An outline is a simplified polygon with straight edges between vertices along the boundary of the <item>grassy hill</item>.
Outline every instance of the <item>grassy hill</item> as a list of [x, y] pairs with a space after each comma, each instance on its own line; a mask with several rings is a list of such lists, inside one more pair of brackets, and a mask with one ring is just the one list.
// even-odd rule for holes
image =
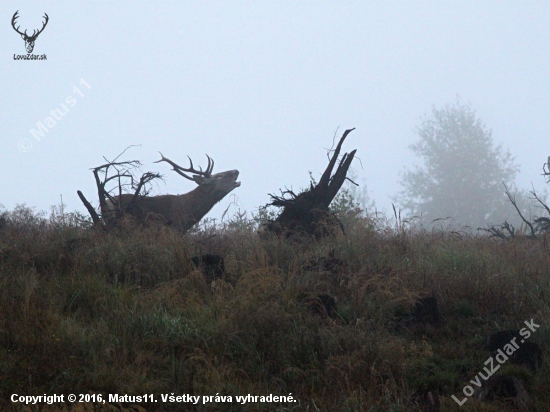
[[[485, 366], [490, 353], [482, 348], [486, 337], [496, 331], [521, 328], [532, 319], [540, 326], [530, 339], [541, 347], [545, 360], [538, 372], [507, 362], [495, 374], [519, 378], [531, 399], [529, 411], [550, 411], [549, 343], [550, 253], [547, 239], [518, 238], [510, 242], [456, 232], [414, 231], [399, 221], [394, 224], [361, 216], [348, 219], [347, 235], [320, 241], [291, 241], [276, 237], [260, 237], [255, 224], [241, 217], [218, 227], [208, 226], [184, 236], [154, 224], [138, 226], [128, 220], [112, 233], [86, 229], [68, 215], [58, 214], [47, 219], [21, 206], [0, 219], [0, 410], [287, 411], [518, 411], [518, 401], [500, 395], [485, 403], [469, 398], [461, 407], [451, 398], [464, 399], [463, 389]], [[10, 396], [54, 394], [101, 394], [108, 402], [30, 406], [10, 402]], [[202, 254], [218, 254], [225, 259], [225, 275], [209, 283], [190, 258]], [[415, 301], [426, 296], [436, 297], [442, 321], [436, 324], [414, 317]], [[109, 403], [108, 394], [153, 395], [158, 402]], [[292, 402], [237, 402], [236, 396], [292, 396]], [[189, 402], [162, 402], [161, 395], [186, 395], [201, 396], [197, 406]], [[205, 404], [202, 396], [212, 396]]]

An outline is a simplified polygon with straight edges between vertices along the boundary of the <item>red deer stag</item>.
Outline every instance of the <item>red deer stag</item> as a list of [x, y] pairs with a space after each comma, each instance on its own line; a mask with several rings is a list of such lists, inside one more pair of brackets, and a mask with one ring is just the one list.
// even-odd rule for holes
[[[140, 218], [148, 217], [150, 213], [154, 216], [161, 215], [166, 223], [177, 230], [184, 232], [200, 221], [211, 209], [218, 202], [234, 189], [240, 186], [240, 182], [236, 181], [239, 174], [239, 170], [230, 170], [212, 175], [214, 161], [207, 155], [208, 165], [205, 171], [195, 169], [189, 155], [190, 167], [186, 169], [166, 158], [159, 152], [162, 158], [157, 163], [164, 161], [170, 164], [175, 172], [186, 178], [195, 182], [199, 186], [190, 192], [180, 195], [160, 195], [152, 197], [146, 196], [140, 196], [136, 197], [132, 194], [124, 194], [115, 197], [107, 203], [110, 210], [120, 209], [124, 212]], [[192, 173], [192, 177], [183, 172], [185, 172]]]

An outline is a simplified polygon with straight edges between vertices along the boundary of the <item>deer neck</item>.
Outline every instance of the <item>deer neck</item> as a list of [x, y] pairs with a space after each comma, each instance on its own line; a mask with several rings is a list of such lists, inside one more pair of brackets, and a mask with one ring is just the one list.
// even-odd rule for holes
[[224, 197], [224, 194], [216, 191], [207, 185], [203, 185], [197, 187], [190, 192], [178, 196], [180, 199], [182, 204], [186, 206], [182, 218], [189, 223], [184, 225], [190, 227], [201, 220], [212, 208], [212, 207]]

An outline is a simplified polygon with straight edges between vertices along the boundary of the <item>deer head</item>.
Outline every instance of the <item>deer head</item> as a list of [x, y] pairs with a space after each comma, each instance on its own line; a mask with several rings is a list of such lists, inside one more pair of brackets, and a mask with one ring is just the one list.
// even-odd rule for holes
[[27, 35], [27, 30], [24, 32], [19, 31], [19, 26], [15, 28], [16, 20], [18, 17], [18, 11], [16, 11], [13, 16], [12, 21], [12, 26], [17, 33], [19, 33], [25, 42], [25, 46], [28, 53], [32, 53], [35, 43], [37, 36], [43, 31], [47, 24], [49, 20], [48, 14], [44, 13], [45, 23], [44, 21], [43, 26], [39, 31], [34, 30], [32, 35], [30, 36]]
[[[162, 158], [154, 163], [167, 162], [172, 166], [174, 171], [189, 180], [193, 181], [200, 187], [196, 189], [203, 188], [200, 192], [209, 194], [214, 197], [220, 197], [216, 202], [220, 200], [235, 188], [240, 186], [240, 182], [236, 182], [239, 172], [236, 170], [232, 170], [215, 174], [212, 174], [214, 162], [207, 154], [208, 166], [204, 172], [200, 166], [198, 171], [194, 167], [191, 158], [188, 156], [190, 163], [190, 167], [186, 169], [178, 165], [169, 159], [166, 158], [159, 152]], [[185, 172], [194, 174], [191, 176], [187, 175]]]
[[183, 168], [164, 156], [160, 153], [161, 159], [154, 163], [165, 162], [170, 164], [175, 172], [187, 179], [195, 182], [199, 186], [190, 192], [180, 195], [161, 195], [152, 197], [144, 196], [135, 198], [133, 194], [125, 194], [114, 198], [115, 204], [111, 203], [108, 208], [112, 209], [118, 207], [125, 212], [140, 218], [146, 218], [150, 213], [163, 216], [165, 222], [178, 230], [184, 232], [200, 221], [212, 208], [219, 201], [242, 183], [237, 181], [239, 170], [230, 170], [212, 175], [214, 161], [207, 155], [208, 165], [204, 171], [199, 166], [199, 170], [195, 169], [192, 161], [189, 155], [190, 168]]

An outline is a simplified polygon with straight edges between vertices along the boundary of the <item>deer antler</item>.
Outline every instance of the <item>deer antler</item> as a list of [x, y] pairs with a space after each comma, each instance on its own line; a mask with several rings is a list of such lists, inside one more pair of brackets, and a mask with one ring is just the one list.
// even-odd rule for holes
[[27, 35], [27, 31], [26, 29], [24, 33], [19, 30], [20, 25], [17, 28], [15, 27], [16, 21], [19, 16], [18, 15], [18, 11], [15, 11], [17, 12], [13, 15], [12, 22], [12, 26], [16, 32], [28, 39], [34, 39], [43, 31], [47, 24], [49, 20], [49, 16], [45, 12], [44, 14], [45, 22], [43, 23], [43, 27], [39, 30], [38, 31], [34, 30], [32, 35], [30, 36]]
[[26, 31], [23, 33], [20, 31], [19, 30], [20, 25], [16, 28], [15, 26], [16, 20], [19, 16], [18, 15], [18, 11], [15, 11], [17, 12], [13, 15], [12, 22], [12, 26], [16, 32], [23, 36], [27, 36]]
[[43, 27], [35, 34], [33, 30], [33, 35], [30, 37], [36, 37], [43, 31], [47, 24], [49, 20], [48, 14], [44, 13], [45, 22], [43, 23]]
[[193, 165], [191, 158], [188, 156], [190, 163], [190, 169], [183, 168], [164, 156], [160, 151], [159, 153], [162, 158], [158, 161], [153, 163], [158, 163], [164, 161], [170, 164], [177, 173], [189, 180], [196, 181], [196, 180], [182, 172], [189, 172], [199, 176], [210, 177], [213, 170], [214, 165], [214, 161], [207, 155], [208, 161], [208, 165], [206, 171], [203, 171], [199, 165], [200, 170], [196, 170]]

